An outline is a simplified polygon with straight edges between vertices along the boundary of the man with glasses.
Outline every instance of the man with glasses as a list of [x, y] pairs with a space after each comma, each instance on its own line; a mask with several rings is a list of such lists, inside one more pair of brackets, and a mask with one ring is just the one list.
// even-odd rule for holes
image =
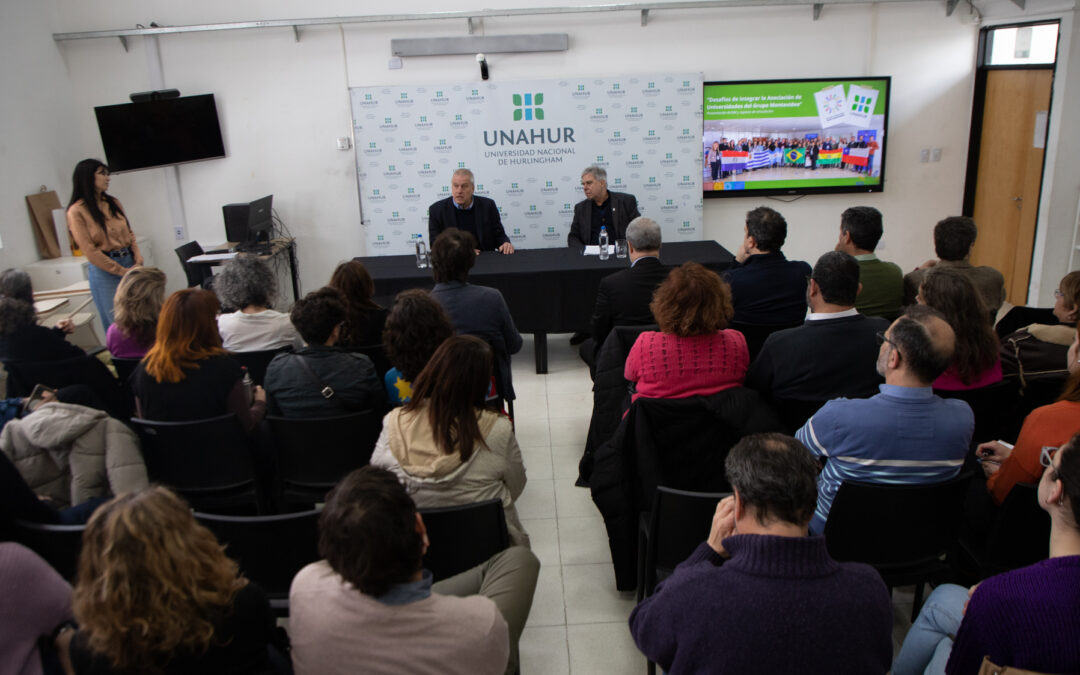
[[[832, 250], [819, 258], [807, 283], [806, 296], [811, 311], [807, 316], [804, 325], [772, 333], [751, 365], [747, 375], [746, 384], [774, 402], [792, 431], [806, 421], [806, 417], [824, 402], [835, 397], [862, 398], [874, 395], [883, 380], [874, 367], [878, 348], [874, 335], [886, 330], [889, 324], [884, 318], [863, 316], [854, 306], [862, 285], [860, 264], [852, 255]], [[789, 411], [804, 411], [794, 418], [785, 413]]]
[[810, 525], [810, 533], [822, 534], [832, 502], [841, 483], [845, 481], [880, 482], [892, 484], [937, 483], [954, 477], [960, 470], [969, 447], [974, 427], [974, 416], [967, 402], [955, 399], [943, 399], [933, 394], [932, 383], [950, 364], [955, 347], [955, 333], [940, 313], [926, 306], [912, 306], [883, 333], [878, 334], [880, 345], [876, 369], [886, 379], [878, 394], [868, 399], [836, 399], [829, 402], [810, 418], [795, 434], [815, 455], [828, 460], [818, 479], [819, 494], [816, 511]]

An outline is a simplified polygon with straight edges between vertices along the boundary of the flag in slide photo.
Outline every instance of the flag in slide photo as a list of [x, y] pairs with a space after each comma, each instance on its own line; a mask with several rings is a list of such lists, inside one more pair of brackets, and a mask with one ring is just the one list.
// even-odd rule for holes
[[845, 94], [843, 85], [839, 84], [814, 93], [817, 105], [820, 123], [822, 128], [827, 128], [847, 122], [848, 116], [847, 106], [848, 98]]
[[847, 123], [854, 125], [869, 126], [875, 108], [879, 93], [874, 89], [852, 84], [849, 91], [846, 105]]

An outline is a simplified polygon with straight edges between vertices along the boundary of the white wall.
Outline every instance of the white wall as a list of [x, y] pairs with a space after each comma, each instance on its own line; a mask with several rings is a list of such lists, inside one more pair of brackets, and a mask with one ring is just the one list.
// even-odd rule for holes
[[[568, 32], [569, 52], [489, 56], [493, 80], [554, 78], [567, 73], [609, 75], [701, 69], [709, 80], [765, 78], [891, 75], [893, 80], [885, 193], [806, 197], [791, 203], [759, 198], [705, 200], [705, 234], [733, 250], [740, 242], [744, 211], [765, 202], [784, 213], [791, 225], [786, 254], [812, 261], [835, 243], [840, 211], [852, 204], [873, 204], [886, 215], [886, 234], [880, 254], [908, 269], [932, 255], [931, 228], [942, 216], [959, 213], [962, 202], [978, 28], [962, 6], [946, 19], [942, 2], [826, 6], [819, 21], [812, 21], [810, 7], [772, 7], [697, 11], [655, 10], [645, 28], [635, 12], [485, 19], [483, 33]], [[303, 284], [308, 291], [324, 283], [337, 261], [364, 254], [352, 152], [334, 150], [334, 138], [351, 135], [347, 86], [401, 83], [447, 84], [476, 80], [478, 69], [472, 56], [406, 59], [402, 70], [388, 70], [391, 37], [466, 36], [466, 22], [461, 19], [302, 28], [298, 44], [289, 28], [162, 36], [159, 43], [166, 84], [188, 94], [215, 92], [229, 157], [179, 167], [189, 236], [209, 244], [223, 239], [220, 205], [273, 193], [277, 209], [298, 240]], [[143, 39], [133, 38], [126, 54], [116, 39], [65, 42], [54, 47], [46, 33], [128, 27], [138, 23], [185, 24], [384, 12], [449, 11], [472, 6], [428, 0], [402, 0], [391, 7], [332, 0], [312, 0], [301, 7], [283, 0], [85, 3], [73, 0], [20, 4], [52, 6], [56, 17], [34, 8], [32, 20], [2, 45], [5, 68], [15, 59], [29, 72], [15, 82], [49, 81], [59, 100], [18, 100], [12, 113], [4, 102], [0, 119], [26, 132], [27, 141], [17, 154], [2, 153], [4, 175], [22, 169], [25, 157], [48, 140], [57, 150], [41, 161], [28, 185], [64, 178], [77, 158], [102, 154], [92, 106], [126, 101], [128, 93], [150, 86]], [[1044, 230], [1043, 302], [1065, 270], [1075, 214], [1080, 161], [1074, 135], [1062, 134], [1062, 147], [1048, 173]], [[174, 260], [163, 169], [117, 175], [111, 190], [125, 202], [137, 230], [152, 234], [157, 259], [180, 287], [180, 267]], [[20, 192], [0, 205], [4, 260], [9, 258], [11, 232], [27, 230]], [[1040, 10], [1074, 21], [1073, 12], [1030, 0], [1025, 14], [1006, 0], [987, 0], [998, 15], [1029, 16]], [[1079, 64], [1054, 86], [1057, 101], [1080, 89]], [[502, 0], [496, 7], [585, 4], [589, 1]], [[919, 164], [920, 148], [942, 147], [940, 163]], [[1062, 118], [1075, 129], [1080, 110], [1063, 108]], [[1062, 44], [1068, 65], [1080, 59], [1080, 50]], [[20, 52], [33, 46], [43, 58], [28, 60]], [[4, 31], [14, 33], [4, 7]]]

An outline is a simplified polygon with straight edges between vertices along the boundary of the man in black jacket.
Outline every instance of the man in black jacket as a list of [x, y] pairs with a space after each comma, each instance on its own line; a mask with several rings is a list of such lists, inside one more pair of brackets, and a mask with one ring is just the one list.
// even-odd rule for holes
[[610, 331], [617, 325], [644, 325], [656, 323], [649, 306], [654, 290], [666, 277], [669, 269], [660, 263], [661, 229], [657, 222], [645, 217], [637, 217], [630, 223], [625, 232], [629, 251], [630, 267], [605, 277], [601, 280], [590, 324], [591, 337], [582, 344], [580, 350], [581, 358], [590, 366], [590, 373], [594, 375], [596, 355]]
[[469, 169], [459, 168], [452, 175], [451, 188], [452, 196], [433, 203], [429, 208], [429, 242], [434, 242], [435, 238], [445, 229], [454, 228], [471, 233], [476, 239], [479, 251], [497, 251], [504, 254], [513, 254], [515, 250], [504, 230], [495, 200], [480, 196], [474, 196], [475, 184], [474, 175]]
[[612, 192], [607, 189], [607, 171], [601, 167], [594, 165], [585, 169], [581, 176], [581, 180], [586, 199], [575, 205], [574, 214], [568, 239], [569, 246], [597, 245], [601, 227], [606, 227], [610, 245], [617, 240], [626, 238], [626, 229], [629, 223], [640, 216], [635, 197], [626, 193]]

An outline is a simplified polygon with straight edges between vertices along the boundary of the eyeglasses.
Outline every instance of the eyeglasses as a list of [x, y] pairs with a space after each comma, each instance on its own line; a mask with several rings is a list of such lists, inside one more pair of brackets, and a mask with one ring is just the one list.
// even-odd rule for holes
[[1061, 299], [1064, 297], [1064, 293], [1059, 289], [1055, 289], [1054, 291], [1054, 295], [1055, 299]]
[[1042, 446], [1039, 459], [1042, 466], [1047, 468], [1052, 467], [1052, 460], [1059, 448], [1052, 446]]
[[887, 342], [897, 349], [899, 348], [896, 342], [888, 338], [883, 331], [880, 331], [875, 334], [876, 336], [878, 347]]

